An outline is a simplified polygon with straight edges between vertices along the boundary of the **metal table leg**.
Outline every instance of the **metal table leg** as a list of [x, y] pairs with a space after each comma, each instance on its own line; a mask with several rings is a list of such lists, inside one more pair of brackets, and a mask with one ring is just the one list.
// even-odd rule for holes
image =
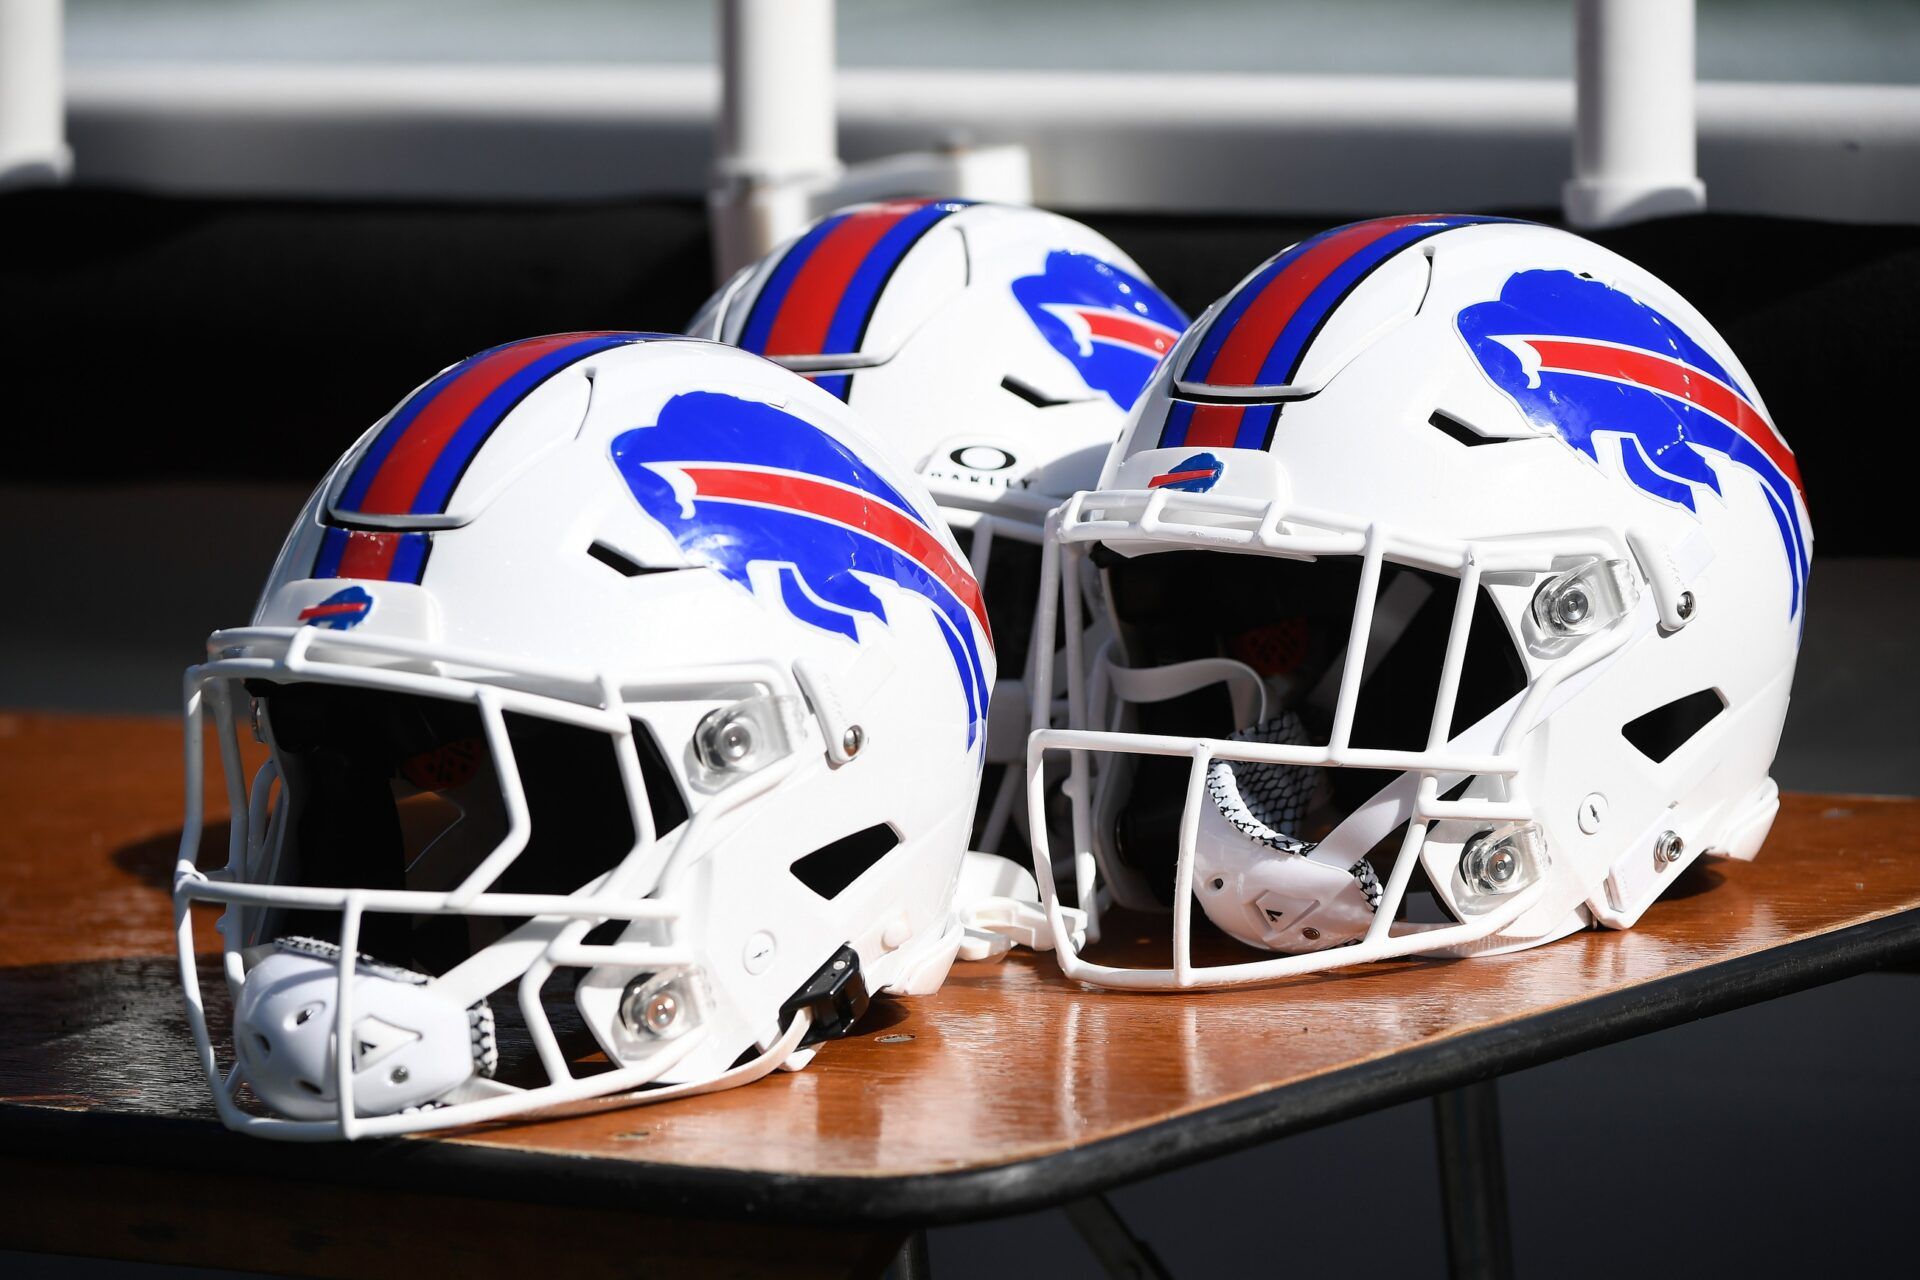
[[1433, 1100], [1450, 1275], [1456, 1280], [1512, 1280], [1513, 1266], [1496, 1081], [1488, 1080], [1436, 1095]]
[[1063, 1205], [1064, 1214], [1095, 1255], [1105, 1272], [1116, 1280], [1171, 1280], [1170, 1274], [1149, 1245], [1133, 1234], [1104, 1194], [1095, 1194]]
[[892, 1271], [897, 1280], [931, 1280], [932, 1275], [926, 1230], [916, 1230], [911, 1233], [902, 1244]]

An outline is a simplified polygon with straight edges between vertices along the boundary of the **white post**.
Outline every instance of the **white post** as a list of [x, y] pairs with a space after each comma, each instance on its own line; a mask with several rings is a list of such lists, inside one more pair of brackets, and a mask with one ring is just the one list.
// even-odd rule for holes
[[71, 168], [71, 154], [65, 142], [62, 61], [62, 0], [0, 0], [0, 189], [64, 181]]
[[718, 7], [722, 88], [716, 156], [709, 197], [716, 266], [722, 279], [804, 228], [811, 216], [810, 195], [832, 183], [842, 172], [836, 146], [834, 0], [720, 0]]
[[1697, 173], [1694, 89], [1695, 0], [1578, 0], [1576, 24], [1577, 105], [1572, 178], [1562, 190], [1567, 221], [1578, 227], [1600, 227], [1671, 214], [1697, 212], [1705, 208], [1705, 188]]

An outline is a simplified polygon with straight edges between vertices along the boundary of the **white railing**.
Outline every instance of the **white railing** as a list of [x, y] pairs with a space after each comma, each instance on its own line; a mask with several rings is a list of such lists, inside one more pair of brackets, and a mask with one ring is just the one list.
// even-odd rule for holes
[[[853, 70], [836, 77], [841, 156], [850, 163], [943, 144], [954, 136], [1024, 145], [1032, 160], [1036, 201], [1065, 210], [1326, 215], [1461, 209], [1557, 208], [1569, 172], [1576, 98], [1572, 81], [1548, 79]], [[707, 190], [720, 79], [712, 69], [695, 67], [98, 64], [71, 71], [69, 127], [80, 182], [177, 193], [519, 199], [606, 197], [703, 198]], [[1697, 91], [1699, 169], [1717, 210], [1864, 222], [1920, 221], [1920, 87], [1702, 82]]]
[[64, 139], [62, 0], [0, 0], [0, 189], [59, 181], [71, 170], [71, 156]]

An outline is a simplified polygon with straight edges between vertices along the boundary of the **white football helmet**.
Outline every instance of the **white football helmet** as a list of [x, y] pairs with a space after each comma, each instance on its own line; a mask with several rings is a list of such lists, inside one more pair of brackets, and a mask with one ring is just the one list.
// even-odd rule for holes
[[1089, 487], [1156, 365], [1187, 325], [1185, 317], [1109, 239], [1066, 217], [1029, 207], [936, 200], [900, 200], [856, 206], [836, 212], [734, 277], [703, 307], [688, 332], [742, 346], [802, 373], [852, 405], [899, 458], [916, 469], [968, 551], [1002, 647], [1004, 666], [988, 760], [1010, 765], [983, 822], [982, 847], [996, 848], [1016, 799], [1025, 743], [1024, 671], [1038, 574], [1038, 545], [1046, 513], [1070, 494]]
[[[1778, 809], [1769, 770], [1783, 722], [1805, 611], [1811, 532], [1796, 463], [1739, 362], [1708, 323], [1669, 287], [1615, 254], [1561, 230], [1490, 217], [1397, 217], [1353, 224], [1299, 243], [1264, 264], [1201, 317], [1156, 376], [1093, 491], [1073, 498], [1048, 522], [1037, 629], [1063, 622], [1071, 713], [1063, 730], [1033, 707], [1029, 784], [1051, 755], [1071, 758], [1072, 856], [1079, 905], [1172, 908], [1172, 966], [1148, 969], [1092, 963], [1061, 934], [1065, 973], [1097, 984], [1149, 988], [1225, 985], [1415, 953], [1456, 956], [1531, 947], [1593, 923], [1624, 929], [1699, 855], [1752, 858]], [[1099, 653], [1080, 648], [1083, 581], [1096, 574], [1116, 635]], [[1036, 871], [1051, 911], [1060, 905], [1038, 791], [1031, 792]], [[1195, 959], [1194, 901], [1219, 932]], [[1051, 654], [1040, 653], [1035, 687], [1048, 687]]]
[[[284, 546], [250, 627], [215, 633], [186, 683], [188, 812], [174, 891], [191, 1025], [223, 1119], [236, 1128], [293, 1139], [387, 1134], [709, 1090], [806, 1063], [813, 1041], [844, 1032], [873, 992], [925, 993], [938, 988], [962, 938], [952, 902], [975, 802], [995, 660], [978, 586], [920, 483], [853, 428], [847, 406], [803, 379], [735, 348], [662, 335], [590, 332], [513, 342], [451, 367], [415, 391], [347, 453], [313, 497]], [[221, 961], [234, 1008], [232, 1068], [219, 1064], [200, 997], [191, 904], [223, 903]], [[215, 718], [233, 816], [225, 868], [198, 869], [203, 708]], [[241, 771], [240, 727], [249, 721], [271, 756], [249, 786]]]

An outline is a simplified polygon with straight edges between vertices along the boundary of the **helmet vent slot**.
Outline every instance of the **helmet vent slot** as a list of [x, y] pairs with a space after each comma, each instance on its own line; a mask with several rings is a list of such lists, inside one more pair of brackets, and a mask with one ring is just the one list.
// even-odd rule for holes
[[793, 875], [810, 890], [826, 899], [834, 899], [900, 843], [900, 835], [888, 824], [877, 824], [836, 840], [805, 855], [790, 865]]
[[628, 578], [674, 571], [684, 566], [644, 566], [605, 543], [596, 540], [589, 547], [587, 553], [594, 559]]
[[1047, 395], [1043, 390], [1012, 374], [1008, 374], [1000, 381], [1001, 388], [1037, 408], [1055, 407], [1078, 402], [1070, 398], [1058, 398]]
[[1707, 689], [1679, 698], [1640, 716], [1622, 726], [1622, 733], [1629, 743], [1655, 763], [1661, 763], [1668, 759], [1717, 716], [1727, 704], [1717, 690]]
[[1443, 412], [1436, 411], [1429, 417], [1429, 424], [1463, 446], [1473, 447], [1512, 442], [1517, 437], [1492, 437], [1482, 434], [1461, 420]]

